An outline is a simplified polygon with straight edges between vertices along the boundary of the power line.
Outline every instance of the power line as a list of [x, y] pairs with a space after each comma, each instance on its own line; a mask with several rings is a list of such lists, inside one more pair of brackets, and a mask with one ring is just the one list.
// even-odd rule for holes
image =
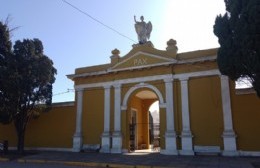
[[72, 92], [74, 92], [74, 89], [67, 89], [67, 91], [53, 94], [53, 96], [52, 97], [65, 94]]
[[136, 41], [130, 38], [123, 34], [111, 27], [105, 24], [92, 16], [86, 12], [80, 9], [74, 5], [70, 3], [65, 0], [62, 0], [62, 1], [70, 6], [79, 12], [90, 18], [100, 24], [116, 33], [125, 38], [126, 38], [131, 41], [137, 43]]

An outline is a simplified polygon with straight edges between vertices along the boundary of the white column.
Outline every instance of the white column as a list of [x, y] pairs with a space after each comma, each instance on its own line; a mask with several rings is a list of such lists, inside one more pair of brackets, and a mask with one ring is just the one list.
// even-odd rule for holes
[[188, 87], [188, 78], [182, 78], [184, 79], [180, 79], [181, 85], [181, 95], [182, 113], [182, 129], [181, 138], [182, 146], [182, 150], [180, 151], [182, 155], [194, 155], [193, 147], [192, 142], [192, 136], [190, 128], [190, 122], [189, 105]]
[[229, 156], [233, 156], [238, 155], [236, 144], [236, 136], [233, 129], [232, 113], [231, 109], [230, 92], [229, 84], [229, 80], [227, 76], [222, 75], [220, 76], [221, 84], [222, 103], [223, 112], [224, 124], [224, 131], [222, 137], [223, 137], [224, 147], [223, 155]]
[[173, 79], [166, 79], [164, 80], [165, 84], [166, 103], [166, 123], [165, 142], [165, 151], [162, 151], [163, 154], [173, 155], [177, 155], [178, 154], [176, 142], [176, 135], [174, 125], [174, 108], [173, 101], [174, 103], [173, 96]]
[[77, 92], [77, 106], [76, 123], [76, 129], [75, 133], [73, 137], [73, 150], [71, 151], [75, 152], [79, 152], [81, 150], [83, 141], [82, 132], [82, 114], [83, 108], [82, 110], [83, 104], [83, 91], [85, 90], [81, 89], [78, 89]]
[[110, 92], [111, 86], [109, 85], [105, 86], [104, 87], [104, 131], [102, 135], [101, 149], [100, 152], [105, 153], [110, 153]]
[[121, 86], [120, 84], [116, 84], [115, 86], [114, 84], [114, 93], [115, 91], [114, 98], [114, 129], [112, 142], [112, 146], [111, 153], [122, 153], [122, 143], [121, 126]]

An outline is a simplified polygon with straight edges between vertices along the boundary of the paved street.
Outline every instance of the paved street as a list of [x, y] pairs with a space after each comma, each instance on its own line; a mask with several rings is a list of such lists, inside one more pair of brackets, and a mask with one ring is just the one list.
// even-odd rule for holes
[[16, 157], [11, 159], [11, 161], [0, 161], [0, 168], [15, 168], [19, 167], [23, 168], [27, 167], [32, 168], [36, 167], [43, 168], [47, 167], [49, 168], [53, 167], [58, 168], [71, 168], [90, 167], [94, 168], [101, 167], [115, 167], [119, 168], [123, 167], [132, 168], [167, 168], [171, 167], [178, 168], [260, 168], [260, 157], [234, 157], [212, 156], [180, 156], [164, 155], [157, 153], [149, 153], [145, 152], [122, 154], [106, 154], [91, 152], [80, 153], [68, 152], [53, 152], [35, 151], [23, 156]]

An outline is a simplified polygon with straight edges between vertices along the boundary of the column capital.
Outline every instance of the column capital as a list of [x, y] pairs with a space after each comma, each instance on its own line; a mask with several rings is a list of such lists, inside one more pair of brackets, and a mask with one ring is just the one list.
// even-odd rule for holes
[[76, 92], [80, 92], [84, 91], [84, 88], [76, 88], [75, 90]]
[[169, 83], [173, 82], [173, 78], [167, 78], [163, 79], [165, 83]]
[[166, 108], [166, 103], [159, 103], [159, 108]]
[[122, 84], [120, 83], [116, 83], [112, 85], [114, 86], [112, 87], [117, 88], [121, 88]]
[[112, 85], [108, 84], [103, 86], [105, 90], [106, 89], [110, 89], [112, 87], [110, 86]]
[[121, 110], [124, 111], [128, 110], [127, 109], [127, 106], [121, 106]]
[[230, 78], [228, 76], [220, 74], [219, 77], [223, 80], [228, 80]]
[[183, 77], [180, 77], [179, 79], [181, 82], [186, 81], [190, 80], [189, 79], [189, 77], [187, 76]]

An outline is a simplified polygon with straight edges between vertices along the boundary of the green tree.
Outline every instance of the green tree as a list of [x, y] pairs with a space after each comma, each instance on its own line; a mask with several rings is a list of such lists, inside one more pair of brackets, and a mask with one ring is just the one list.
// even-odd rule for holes
[[0, 122], [5, 123], [9, 123], [13, 121], [16, 129], [18, 139], [17, 146], [18, 153], [23, 153], [24, 149], [24, 142], [26, 127], [29, 121], [39, 113], [48, 110], [52, 102], [52, 85], [55, 80], [56, 69], [53, 67], [53, 63], [43, 52], [43, 47], [42, 42], [38, 39], [24, 39], [23, 41], [17, 40], [12, 49], [10, 39], [8, 26], [0, 22], [0, 38], [1, 43], [0, 50], [1, 57], [0, 76]]
[[214, 33], [218, 38], [220, 46], [218, 53], [217, 60], [219, 68], [221, 73], [228, 76], [232, 80], [236, 80], [239, 78], [247, 78], [251, 83], [254, 89], [256, 90], [258, 97], [260, 97], [260, 0], [225, 0], [226, 8], [226, 14], [217, 16], [214, 27]]

